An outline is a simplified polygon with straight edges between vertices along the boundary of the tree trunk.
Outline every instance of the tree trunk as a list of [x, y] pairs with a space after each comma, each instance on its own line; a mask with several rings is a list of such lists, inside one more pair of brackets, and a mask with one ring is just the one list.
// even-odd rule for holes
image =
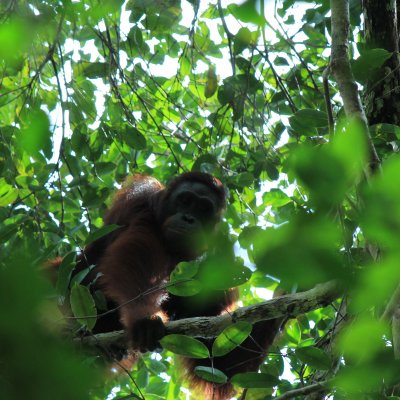
[[365, 87], [364, 102], [368, 121], [370, 125], [385, 123], [400, 125], [400, 65], [398, 53], [399, 49], [398, 22], [398, 8], [399, 0], [363, 0], [363, 7], [365, 30], [365, 36], [366, 44], [368, 49], [381, 48], [393, 53], [392, 57], [385, 62], [381, 68], [370, 78]]

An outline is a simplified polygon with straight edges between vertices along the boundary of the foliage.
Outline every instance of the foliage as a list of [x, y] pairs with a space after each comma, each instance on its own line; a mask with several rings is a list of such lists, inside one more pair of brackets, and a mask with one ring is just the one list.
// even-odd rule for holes
[[[170, 0], [129, 1], [7, 0], [0, 3], [0, 230], [1, 246], [0, 285], [1, 335], [0, 391], [6, 399], [80, 398], [104, 399], [110, 396], [155, 399], [185, 399], [175, 361], [166, 350], [161, 356], [145, 355], [130, 374], [96, 379], [90, 354], [80, 359], [56, 339], [60, 332], [51, 332], [61, 315], [47, 304], [49, 295], [80, 318], [72, 324], [73, 335], [93, 324], [94, 305], [100, 306], [104, 299], [92, 297], [80, 282], [85, 276], [76, 277], [71, 293], [67, 288], [77, 250], [118, 226], [102, 229], [102, 217], [116, 188], [129, 173], [147, 173], [165, 182], [178, 173], [192, 169], [210, 172], [224, 181], [231, 195], [225, 217], [223, 255], [203, 261], [208, 277], [198, 276], [198, 264], [182, 265], [172, 278], [171, 292], [188, 297], [207, 289], [205, 282], [218, 289], [239, 285], [243, 304], [251, 304], [278, 285], [289, 291], [306, 288], [325, 280], [336, 278], [351, 295], [349, 311], [353, 320], [338, 341], [341, 358], [327, 345], [341, 319], [335, 304], [290, 321], [259, 373], [240, 374], [232, 379], [237, 387], [248, 388], [247, 399], [271, 398], [310, 382], [322, 371], [328, 379], [339, 370], [331, 390], [333, 398], [374, 398], [396, 393], [383, 390], [398, 383], [398, 364], [393, 357], [391, 332], [379, 318], [398, 283], [398, 237], [400, 228], [399, 175], [399, 127], [384, 122], [371, 128], [374, 143], [383, 161], [382, 173], [366, 183], [363, 172], [367, 161], [367, 144], [354, 122], [346, 120], [335, 83], [330, 81], [330, 97], [336, 124], [335, 133], [330, 132], [321, 77], [329, 62], [330, 12], [328, 0], [299, 2], [284, 0], [278, 2], [248, 1], [243, 4]], [[384, 49], [364, 49], [360, 32], [360, 2], [350, 1], [350, 17], [355, 34], [350, 36], [355, 78], [362, 84], [373, 78], [392, 53]], [[230, 327], [217, 338], [211, 353], [225, 354], [248, 336], [248, 325]], [[66, 255], [55, 290], [49, 289], [40, 278], [36, 268], [56, 254]], [[165, 337], [165, 348], [207, 358], [210, 352], [189, 338]], [[222, 372], [201, 366], [196, 373], [208, 380], [221, 383], [227, 379]], [[376, 261], [367, 248], [371, 242], [382, 250], [382, 256]], [[265, 17], [258, 12], [260, 4], [266, 7]]]

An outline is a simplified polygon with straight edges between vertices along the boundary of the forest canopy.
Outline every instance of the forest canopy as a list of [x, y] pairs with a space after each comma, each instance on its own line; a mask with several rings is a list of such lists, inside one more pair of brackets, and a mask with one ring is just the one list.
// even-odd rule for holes
[[[206, 262], [207, 284], [217, 288], [239, 287], [241, 307], [256, 307], [237, 312], [242, 320], [229, 331], [240, 339], [232, 345], [218, 335], [216, 351], [229, 352], [248, 336], [249, 325], [262, 318], [283, 317], [288, 321], [258, 371], [231, 379], [240, 399], [400, 399], [399, 247], [400, 221], [400, 85], [398, 1], [350, 0], [250, 0], [238, 3], [219, 0], [87, 0], [3, 0], [0, 4], [0, 344], [0, 391], [4, 399], [196, 399], [182, 376], [175, 352], [213, 357], [196, 347], [194, 325], [184, 328], [171, 322], [170, 333], [185, 334], [184, 339], [166, 336], [162, 353], [145, 353], [131, 370], [113, 374], [102, 353], [80, 341], [83, 332], [92, 329], [102, 296], [95, 297], [82, 283], [89, 270], [69, 281], [77, 255], [87, 245], [117, 229], [103, 226], [103, 218], [117, 188], [132, 174], [146, 174], [166, 184], [182, 172], [197, 171], [210, 173], [226, 185], [229, 195], [217, 246], [222, 249], [220, 257], [182, 264], [172, 273], [170, 293], [187, 298], [204, 290], [204, 283], [194, 279], [199, 262]], [[43, 269], [48, 259], [65, 255], [54, 288]], [[219, 385], [227, 376], [211, 368], [197, 371], [200, 376]], [[270, 299], [273, 292], [286, 293], [284, 300]], [[185, 286], [172, 284], [183, 279], [191, 282]]]

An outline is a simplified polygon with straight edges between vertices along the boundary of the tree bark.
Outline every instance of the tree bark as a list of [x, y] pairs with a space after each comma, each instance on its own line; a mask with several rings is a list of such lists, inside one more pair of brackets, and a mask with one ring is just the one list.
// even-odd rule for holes
[[[166, 334], [182, 334], [197, 337], [201, 337], [206, 338], [215, 337], [231, 324], [240, 321], [246, 321], [251, 323], [255, 323], [259, 321], [279, 318], [283, 317], [294, 318], [298, 315], [329, 305], [333, 301], [339, 296], [340, 291], [336, 282], [330, 281], [316, 286], [308, 291], [288, 295], [284, 295], [264, 302], [245, 307], [239, 308], [232, 313], [227, 313], [220, 316], [212, 317], [202, 317], [188, 318], [175, 321], [166, 322]], [[125, 336], [123, 331], [110, 332], [112, 333], [99, 334], [76, 339], [74, 340], [88, 346], [98, 346], [121, 345], [125, 340]]]
[[350, 26], [349, 7], [349, 0], [331, 0], [332, 41], [330, 66], [333, 75], [337, 83], [343, 102], [346, 115], [350, 118], [358, 121], [368, 143], [369, 155], [369, 165], [367, 170], [365, 171], [368, 176], [379, 168], [380, 161], [370, 135], [367, 118], [362, 105], [357, 85], [352, 72], [348, 52], [348, 39]]
[[364, 31], [366, 43], [368, 49], [381, 48], [393, 53], [392, 57], [385, 62], [381, 68], [370, 78], [365, 87], [364, 101], [367, 118], [370, 125], [385, 123], [400, 125], [400, 63], [398, 54], [399, 50], [398, 17], [398, 0], [388, 0], [384, 1], [376, 0], [363, 0], [363, 8], [365, 29]]

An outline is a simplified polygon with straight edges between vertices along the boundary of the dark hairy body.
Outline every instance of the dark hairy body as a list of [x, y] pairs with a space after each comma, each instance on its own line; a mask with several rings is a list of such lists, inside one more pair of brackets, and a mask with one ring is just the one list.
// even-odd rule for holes
[[[216, 316], [231, 309], [238, 297], [237, 289], [216, 290], [206, 299], [200, 295], [192, 296], [189, 301], [184, 297], [166, 295], [164, 288], [171, 272], [179, 262], [194, 260], [205, 252], [215, 236], [216, 231], [226, 205], [226, 191], [220, 181], [206, 173], [190, 172], [177, 176], [166, 188], [153, 178], [140, 175], [133, 176], [118, 193], [104, 219], [105, 225], [118, 224], [120, 228], [87, 246], [79, 256], [74, 274], [91, 266], [95, 266], [82, 284], [90, 285], [92, 290], [99, 290], [104, 294], [109, 308], [117, 311], [100, 315], [92, 332], [97, 333], [125, 329], [130, 349], [142, 352], [159, 348], [158, 340], [165, 334], [164, 321], [157, 315], [161, 313], [169, 319], [178, 319], [199, 316]], [[229, 398], [232, 393], [232, 387], [229, 383], [221, 385], [204, 382], [193, 373], [195, 366], [212, 366], [222, 371], [229, 377], [239, 372], [256, 371], [262, 362], [280, 326], [280, 320], [256, 322], [249, 338], [229, 354], [209, 360], [184, 359], [185, 374], [193, 386], [203, 391], [205, 398], [220, 400]], [[56, 267], [61, 263], [61, 258], [53, 261], [52, 265]], [[213, 340], [203, 340], [210, 349]], [[100, 276], [92, 283], [95, 276]]]

